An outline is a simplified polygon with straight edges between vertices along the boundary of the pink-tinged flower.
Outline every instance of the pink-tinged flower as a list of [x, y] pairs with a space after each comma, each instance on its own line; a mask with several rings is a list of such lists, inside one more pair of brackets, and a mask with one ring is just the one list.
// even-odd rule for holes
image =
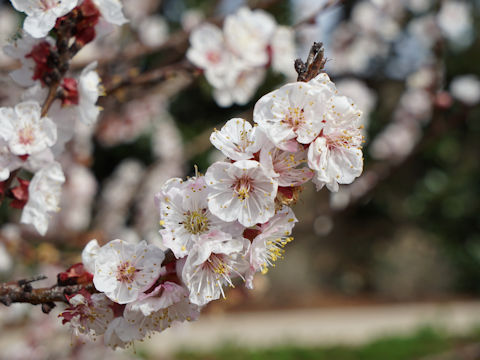
[[228, 74], [231, 69], [233, 58], [231, 54], [225, 47], [222, 31], [214, 25], [206, 23], [199, 26], [193, 30], [190, 36], [190, 43], [191, 45], [186, 54], [188, 60], [198, 67], [205, 71], [205, 76], [210, 83], [215, 86], [220, 86], [224, 84], [224, 79]]
[[316, 185], [319, 191], [325, 184], [329, 190], [334, 192], [338, 191], [338, 184], [349, 184], [362, 173], [363, 167], [363, 157], [361, 148], [363, 139], [359, 122], [362, 114], [349, 98], [342, 96], [335, 96], [329, 103], [330, 108], [325, 126], [322, 131], [322, 134], [309, 146], [308, 155], [308, 164], [310, 168], [316, 172], [313, 181]]
[[208, 196], [208, 207], [213, 214], [225, 221], [233, 221], [237, 220], [243, 225], [247, 227], [264, 222], [271, 218], [275, 212], [275, 205], [274, 201], [276, 196], [278, 186], [277, 182], [267, 175], [265, 169], [261, 166], [259, 162], [252, 160], [241, 160], [234, 163], [218, 162], [210, 166], [206, 173], [205, 177], [207, 185], [210, 189], [210, 193]]
[[213, 230], [217, 229], [237, 235], [240, 235], [243, 230], [242, 226], [235, 222], [229, 223], [221, 220], [211, 213], [208, 207], [207, 198], [209, 191], [206, 185], [204, 176], [200, 176], [184, 181], [178, 178], [171, 179], [163, 186], [161, 191], [156, 196], [156, 201], [160, 211], [161, 225], [165, 228], [159, 231], [162, 236], [163, 244], [172, 250], [178, 259], [187, 255], [192, 247], [198, 240], [201, 235], [207, 234]]
[[264, 134], [256, 127], [252, 127], [250, 123], [240, 118], [236, 118], [229, 120], [219, 132], [216, 128], [210, 137], [211, 143], [227, 157], [233, 160], [245, 160], [252, 159], [255, 153], [260, 150], [264, 142]]
[[82, 262], [84, 266], [87, 271], [93, 274], [95, 273], [95, 261], [98, 253], [100, 249], [100, 247], [97, 240], [93, 239], [86, 245], [82, 252]]
[[78, 0], [11, 0], [13, 7], [18, 11], [26, 13], [27, 16], [23, 25], [24, 30], [32, 36], [36, 38], [45, 37], [55, 25], [57, 18], [62, 17], [77, 6]]
[[[21, 68], [14, 70], [8, 74], [19, 86], [28, 87], [35, 85], [35, 79], [38, 79], [41, 73], [45, 68], [48, 53], [44, 54], [44, 56], [40, 57], [38, 51], [41, 49], [49, 49], [54, 44], [54, 40], [50, 37], [39, 39], [34, 38], [26, 33], [22, 33], [20, 38], [16, 39], [3, 47], [4, 53], [21, 63]], [[37, 52], [33, 51], [37, 48]]]
[[7, 142], [10, 151], [16, 155], [28, 155], [38, 153], [53, 145], [56, 141], [57, 137], [57, 131], [56, 126], [53, 121], [46, 117], [41, 117], [41, 108], [38, 103], [31, 101], [28, 101], [17, 104], [14, 108], [0, 108], [0, 138]]
[[268, 175], [275, 179], [280, 187], [290, 187], [299, 186], [311, 179], [314, 173], [314, 172], [307, 167], [307, 154], [306, 150], [301, 150], [294, 153], [288, 152], [275, 147], [272, 142], [268, 142], [262, 149], [260, 152], [260, 163], [267, 171]]
[[267, 49], [276, 28], [276, 22], [272, 15], [262, 10], [253, 10], [243, 7], [234, 14], [227, 16], [224, 22], [224, 27], [225, 41], [229, 50], [249, 66], [265, 66], [269, 61], [269, 55]]
[[308, 144], [314, 140], [320, 133], [324, 126], [326, 120], [327, 106], [328, 99], [334, 94], [333, 89], [329, 84], [296, 82], [287, 84], [276, 90], [262, 97], [256, 104], [254, 110], [254, 120], [277, 147], [286, 151], [295, 152], [300, 148], [297, 143]]
[[53, 163], [39, 170], [34, 176], [29, 186], [29, 197], [28, 201], [23, 209], [21, 219], [21, 223], [29, 224], [33, 224], [38, 232], [43, 236], [46, 232], [48, 228], [48, 224], [51, 214], [59, 211], [59, 205], [61, 193], [61, 186], [66, 181], [61, 167], [59, 163], [53, 161]]
[[58, 316], [63, 318], [62, 323], [69, 323], [72, 329], [76, 335], [83, 334], [95, 337], [104, 334], [107, 329], [109, 324], [114, 319], [114, 314], [111, 306], [114, 304], [103, 294], [94, 294], [92, 295], [85, 290], [84, 290], [71, 297], [68, 297], [69, 307]]
[[256, 272], [260, 271], [266, 275], [269, 266], [275, 266], [274, 262], [283, 257], [285, 245], [294, 239], [289, 237], [296, 222], [298, 221], [290, 207], [284, 206], [275, 216], [266, 223], [259, 226], [253, 231], [258, 231], [258, 235], [253, 239], [248, 250], [247, 256], [250, 266], [246, 274], [246, 286], [253, 289], [253, 277]]
[[189, 253], [182, 271], [182, 278], [190, 292], [190, 301], [195, 304], [202, 306], [213, 300], [218, 299], [222, 296], [225, 297], [223, 286], [227, 285], [233, 287], [232, 278], [240, 276], [246, 269], [247, 264], [244, 258], [243, 253], [248, 245], [248, 240], [241, 238], [237, 239], [233, 239], [230, 234], [224, 233], [220, 231], [212, 231], [211, 233], [202, 236]]
[[120, 304], [125, 304], [136, 300], [141, 293], [149, 289], [155, 282], [160, 275], [161, 265], [164, 258], [164, 252], [156, 246], [148, 245], [144, 240], [138, 244], [132, 244], [116, 239], [108, 243], [99, 249], [95, 261], [95, 270], [93, 282], [97, 290], [103, 292], [113, 301]]
[[143, 295], [136, 301], [127, 305], [124, 312], [123, 316], [129, 325], [119, 332], [119, 336], [125, 341], [140, 340], [152, 332], [159, 332], [169, 328], [174, 322], [192, 321], [197, 319], [201, 308], [197, 305], [193, 304], [189, 301], [189, 292], [187, 288], [172, 282], [165, 282], [154, 289], [151, 293]]

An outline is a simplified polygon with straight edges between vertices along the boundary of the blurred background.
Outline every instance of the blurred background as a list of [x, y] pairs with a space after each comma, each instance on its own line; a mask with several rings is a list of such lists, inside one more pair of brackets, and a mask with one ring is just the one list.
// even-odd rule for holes
[[[353, 99], [363, 111], [366, 138], [364, 174], [351, 185], [344, 186], [335, 194], [306, 185], [294, 210], [299, 221], [293, 232], [295, 240], [287, 246], [285, 258], [265, 276], [259, 275], [251, 292], [240, 286], [228, 291], [226, 299], [210, 303], [197, 323], [182, 324], [128, 350], [111, 352], [98, 343], [84, 343], [73, 337], [54, 315], [44, 315], [38, 307], [18, 305], [0, 308], [0, 359], [159, 359], [163, 358], [198, 359], [480, 359], [480, 301], [480, 122], [480, 0], [363, 0], [359, 1], [287, 0], [244, 1], [240, 0], [122, 0], [130, 23], [81, 50], [71, 67], [78, 71], [95, 59], [108, 96], [101, 99], [103, 111], [96, 128], [79, 127], [61, 160], [67, 179], [62, 196], [62, 208], [44, 239], [30, 229], [17, 224], [20, 212], [3, 203], [0, 209], [0, 281], [7, 281], [40, 273], [50, 278], [37, 286], [53, 284], [57, 273], [79, 261], [81, 249], [93, 237], [104, 243], [117, 237], [133, 242], [145, 239], [158, 244], [158, 216], [152, 197], [167, 178], [193, 175], [195, 164], [202, 171], [222, 156], [209, 143], [210, 132], [235, 116], [251, 120], [254, 103], [264, 94], [295, 78], [293, 58], [306, 56], [313, 41], [323, 41], [327, 60], [326, 70], [340, 91]], [[272, 13], [279, 24], [293, 28], [295, 44], [282, 61], [293, 66], [282, 74], [266, 69], [265, 77], [248, 104], [219, 107], [213, 98], [211, 87], [199, 71], [192, 71], [184, 61], [190, 31], [205, 20], [221, 26], [224, 17], [244, 5]], [[18, 102], [22, 91], [7, 76], [18, 65], [0, 53], [0, 106], [10, 106]], [[23, 19], [6, 0], [0, 1], [0, 41], [2, 46], [15, 36]], [[139, 74], [154, 74], [149, 81], [132, 82]]]

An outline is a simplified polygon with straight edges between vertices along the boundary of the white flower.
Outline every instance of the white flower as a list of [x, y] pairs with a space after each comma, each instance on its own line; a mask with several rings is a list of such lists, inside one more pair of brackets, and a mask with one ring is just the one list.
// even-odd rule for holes
[[96, 105], [98, 98], [102, 93], [101, 79], [95, 69], [98, 63], [94, 62], [86, 67], [81, 74], [78, 81], [78, 90], [79, 96], [78, 111], [81, 119], [85, 124], [90, 125], [94, 124], [97, 120], [100, 111], [100, 107]]
[[41, 117], [41, 106], [37, 103], [32, 101], [28, 101], [17, 104], [14, 108], [0, 108], [0, 138], [6, 141], [11, 152], [16, 155], [26, 155], [38, 153], [53, 145], [56, 141], [57, 137], [56, 125], [47, 117]]
[[446, 37], [453, 42], [466, 43], [465, 45], [471, 42], [473, 29], [472, 22], [472, 14], [471, 5], [469, 2], [459, 1], [447, 1], [443, 3], [437, 16], [437, 21], [440, 28]]
[[87, 271], [93, 274], [95, 273], [95, 261], [98, 253], [100, 249], [100, 247], [97, 240], [93, 239], [86, 245], [82, 252], [82, 262], [84, 266]]
[[282, 150], [293, 152], [299, 149], [297, 141], [302, 144], [308, 144], [314, 140], [320, 133], [326, 120], [327, 104], [328, 99], [333, 95], [333, 89], [331, 83], [326, 82], [324, 85], [321, 81], [312, 81], [308, 83], [299, 82], [287, 84], [278, 89], [263, 96], [256, 104], [254, 110], [254, 120], [261, 128], [273, 143]]
[[62, 184], [66, 181], [61, 167], [59, 163], [55, 162], [50, 165], [38, 171], [34, 176], [29, 185], [29, 198], [23, 210], [21, 218], [21, 223], [33, 224], [37, 230], [41, 235], [45, 235], [48, 227], [48, 222], [50, 217], [50, 213], [59, 211], [58, 205], [60, 201], [61, 189]]
[[468, 105], [474, 105], [480, 101], [480, 82], [477, 76], [471, 74], [467, 75], [463, 75], [455, 77], [452, 81], [450, 85], [450, 90], [452, 94], [456, 99], [461, 101]]
[[228, 107], [234, 104], [243, 105], [247, 104], [251, 100], [261, 83], [263, 83], [266, 73], [266, 69], [261, 67], [252, 68], [243, 66], [237, 61], [232, 60], [227, 74], [222, 79], [223, 82], [217, 85], [213, 84], [214, 88], [213, 96], [217, 104], [222, 107]]
[[122, 3], [118, 0], [93, 0], [94, 4], [98, 7], [101, 14], [104, 19], [109, 23], [120, 26], [128, 22], [124, 15], [122, 11]]
[[285, 26], [278, 26], [271, 41], [272, 55], [272, 69], [285, 75], [288, 80], [295, 80], [297, 76], [294, 66], [294, 62], [296, 58], [295, 39], [295, 33], [293, 28]]
[[232, 56], [225, 47], [222, 31], [214, 25], [206, 23], [201, 25], [193, 30], [190, 36], [190, 43], [191, 45], [186, 54], [188, 60], [198, 67], [205, 71], [205, 76], [211, 85], [218, 86], [222, 86], [225, 82], [225, 78], [231, 70], [232, 61], [234, 60]]
[[224, 22], [224, 33], [227, 46], [233, 53], [249, 66], [265, 66], [269, 60], [269, 56], [267, 49], [276, 27], [276, 22], [272, 15], [262, 10], [251, 10], [245, 7], [237, 11], [234, 15], [227, 16]]
[[231, 221], [238, 220], [243, 225], [248, 227], [258, 223], [262, 223], [273, 217], [275, 210], [275, 205], [274, 201], [277, 191], [277, 182], [267, 175], [264, 169], [259, 162], [252, 160], [242, 160], [234, 163], [218, 162], [211, 165], [208, 169], [205, 176], [207, 184], [211, 191], [208, 197], [208, 207], [213, 214], [225, 221]]
[[277, 181], [279, 186], [290, 187], [299, 186], [312, 178], [313, 172], [306, 166], [307, 162], [307, 154], [306, 150], [301, 150], [294, 153], [287, 152], [275, 147], [271, 142], [266, 143], [260, 152], [260, 163], [267, 171], [269, 175]]
[[159, 46], [165, 42], [168, 38], [168, 24], [164, 17], [155, 15], [153, 16], [149, 16], [141, 21], [138, 28], [138, 34], [140, 39], [142, 43], [150, 47], [155, 47]]
[[36, 38], [45, 37], [55, 25], [57, 18], [61, 17], [71, 11], [75, 7], [77, 6], [78, 0], [11, 0], [13, 7], [18, 11], [26, 13], [27, 15], [23, 25], [24, 30], [32, 36]]
[[104, 344], [114, 349], [118, 348], [124, 348], [130, 345], [133, 340], [133, 336], [128, 336], [129, 323], [122, 317], [117, 317], [111, 321], [104, 335]]
[[233, 160], [247, 160], [252, 158], [255, 153], [259, 151], [263, 144], [264, 140], [264, 134], [256, 127], [252, 127], [250, 123], [240, 118], [233, 118], [224, 125], [219, 132], [216, 128], [210, 137], [211, 143], [218, 149], [223, 152], [224, 155]]
[[111, 306], [114, 304], [103, 294], [96, 294], [90, 295], [87, 291], [77, 294], [69, 299], [70, 306], [60, 315], [64, 319], [63, 323], [69, 322], [71, 327], [76, 334], [84, 334], [94, 336], [103, 335], [107, 329], [109, 324], [113, 319], [114, 315]]
[[253, 288], [252, 280], [255, 273], [260, 270], [264, 275], [268, 270], [268, 266], [274, 266], [275, 261], [282, 258], [284, 253], [283, 247], [294, 238], [289, 237], [296, 222], [298, 222], [292, 210], [288, 207], [284, 206], [275, 216], [266, 223], [261, 225], [256, 230], [260, 232], [253, 240], [248, 250], [248, 260], [250, 264], [250, 268], [246, 275], [246, 287]]
[[119, 332], [119, 336], [126, 341], [130, 340], [140, 340], [150, 333], [156, 331], [162, 331], [170, 326], [175, 322], [192, 321], [197, 319], [199, 314], [200, 309], [198, 305], [192, 304], [189, 300], [189, 292], [186, 287], [168, 281], [156, 287], [152, 292], [142, 295], [140, 299], [127, 305], [123, 315], [129, 325], [128, 327]]
[[246, 267], [246, 263], [242, 256], [241, 252], [248, 246], [248, 240], [244, 239], [232, 239], [231, 235], [218, 231], [213, 231], [207, 235], [203, 235], [198, 243], [195, 244], [186, 260], [182, 273], [182, 278], [190, 292], [190, 301], [195, 304], [200, 305], [204, 305], [213, 300], [217, 299], [221, 296], [225, 297], [223, 287], [225, 285], [233, 286], [232, 277], [240, 276]]
[[22, 66], [18, 69], [14, 70], [8, 74], [18, 85], [25, 87], [33, 86], [35, 82], [33, 79], [36, 64], [32, 57], [28, 55], [33, 51], [34, 47], [42, 42], [46, 42], [52, 45], [54, 43], [52, 38], [49, 37], [40, 39], [33, 38], [28, 33], [22, 33], [21, 37], [6, 45], [3, 48], [4, 53], [16, 60], [19, 60]]
[[155, 282], [160, 274], [161, 264], [164, 258], [164, 254], [162, 250], [156, 246], [148, 245], [143, 241], [138, 244], [130, 244], [118, 239], [116, 239], [101, 247], [97, 254], [95, 261], [95, 270], [93, 282], [97, 290], [103, 292], [113, 301], [120, 304], [128, 303], [136, 300], [141, 293], [149, 289]]
[[321, 189], [325, 184], [330, 191], [338, 192], [338, 184], [349, 184], [362, 173], [363, 167], [363, 159], [361, 147], [363, 139], [359, 124], [361, 113], [348, 97], [342, 96], [336, 96], [329, 102], [330, 110], [326, 118], [326, 122], [321, 135], [309, 146], [308, 155], [308, 164], [310, 168], [316, 172], [313, 181], [317, 186], [317, 190]]
[[186, 256], [195, 242], [198, 241], [199, 236], [206, 234], [215, 229], [219, 229], [239, 236], [243, 230], [241, 226], [237, 223], [229, 223], [222, 221], [212, 214], [208, 208], [207, 199], [210, 190], [206, 187], [204, 175], [190, 179], [185, 182], [178, 178], [170, 179], [162, 188], [161, 192], [156, 195], [156, 200], [160, 211], [161, 221], [161, 225], [165, 228], [159, 231], [164, 245], [172, 250], [177, 258]]

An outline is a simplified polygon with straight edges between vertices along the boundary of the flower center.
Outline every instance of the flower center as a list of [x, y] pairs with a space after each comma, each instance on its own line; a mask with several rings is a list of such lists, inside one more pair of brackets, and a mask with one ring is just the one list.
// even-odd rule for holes
[[26, 126], [26, 127], [19, 130], [18, 133], [18, 140], [20, 144], [25, 145], [32, 144], [35, 138], [33, 128], [30, 126]]
[[247, 176], [241, 176], [243, 177], [239, 178], [234, 186], [234, 191], [237, 195], [239, 199], [243, 201], [244, 200], [249, 198], [249, 192], [253, 190], [251, 182], [252, 182], [252, 179]]
[[290, 126], [295, 131], [305, 122], [304, 109], [300, 109], [299, 107], [289, 107], [284, 119], [282, 121]]
[[228, 266], [224, 260], [223, 262], [222, 256], [218, 254], [211, 254], [206, 263], [205, 263], [209, 268], [211, 270], [217, 274], [220, 275], [226, 275], [229, 273], [228, 268]]
[[193, 234], [197, 234], [206, 232], [209, 228], [209, 220], [206, 214], [206, 209], [202, 209], [198, 211], [191, 211], [184, 213], [184, 217], [183, 226], [189, 233]]
[[47, 11], [52, 8], [58, 5], [59, 1], [57, 0], [40, 0], [40, 7], [43, 11]]
[[126, 261], [118, 266], [117, 271], [117, 281], [130, 283], [133, 282], [137, 269], [128, 261]]
[[215, 64], [219, 63], [221, 58], [219, 53], [215, 51], [210, 51], [208, 52], [207, 53], [207, 58], [210, 63]]

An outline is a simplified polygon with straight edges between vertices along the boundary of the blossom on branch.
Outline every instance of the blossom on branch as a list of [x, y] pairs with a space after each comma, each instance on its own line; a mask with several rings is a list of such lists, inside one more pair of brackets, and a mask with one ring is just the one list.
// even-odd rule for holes
[[160, 274], [161, 264], [164, 258], [164, 252], [155, 246], [147, 245], [144, 240], [137, 245], [127, 243], [118, 239], [110, 242], [99, 249], [95, 261], [95, 272], [93, 280], [95, 286], [98, 290], [103, 292], [113, 301], [120, 304], [125, 304], [137, 300], [140, 294], [150, 288], [155, 282]]
[[233, 163], [221, 162], [217, 162], [210, 166], [205, 175], [207, 186], [212, 190], [208, 196], [208, 206], [211, 212], [224, 221], [233, 221], [237, 220], [246, 227], [265, 222], [273, 216], [275, 212], [275, 205], [274, 201], [276, 196], [278, 183], [269, 176], [259, 162], [252, 160], [241, 160]]
[[35, 1], [29, 0], [11, 0], [13, 7], [18, 11], [26, 13], [27, 16], [23, 25], [24, 30], [32, 36], [36, 38], [45, 37], [55, 25], [57, 18], [61, 17], [68, 13], [77, 6], [78, 0], [64, 0], [60, 1], [56, 0], [39, 0]]

